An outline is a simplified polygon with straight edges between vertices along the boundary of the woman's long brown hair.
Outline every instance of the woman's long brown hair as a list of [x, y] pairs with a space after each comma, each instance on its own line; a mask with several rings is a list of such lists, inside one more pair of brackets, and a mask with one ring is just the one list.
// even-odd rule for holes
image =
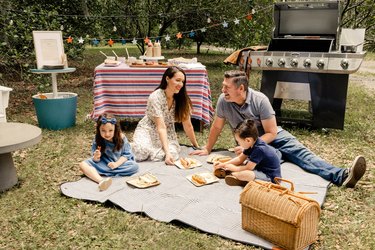
[[165, 90], [166, 89], [168, 85], [166, 77], [170, 78], [169, 79], [173, 78], [176, 73], [179, 72], [183, 73], [184, 77], [183, 86], [178, 93], [173, 95], [175, 102], [175, 121], [178, 122], [182, 122], [189, 118], [192, 108], [192, 103], [188, 95], [187, 96], [186, 85], [186, 75], [184, 71], [180, 68], [175, 66], [171, 67], [170, 67], [164, 72], [160, 85], [155, 89], [161, 89]]

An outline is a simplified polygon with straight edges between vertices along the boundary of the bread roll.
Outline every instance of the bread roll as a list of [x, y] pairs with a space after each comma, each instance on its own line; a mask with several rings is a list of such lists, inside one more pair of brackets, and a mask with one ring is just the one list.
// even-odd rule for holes
[[187, 159], [185, 159], [181, 157], [180, 160], [181, 165], [185, 168], [189, 168], [190, 164], [189, 160]]
[[195, 175], [192, 175], [192, 180], [197, 183], [197, 184], [202, 185], [206, 184], [206, 182], [205, 178], [204, 178], [201, 176], [197, 174], [193, 174]]

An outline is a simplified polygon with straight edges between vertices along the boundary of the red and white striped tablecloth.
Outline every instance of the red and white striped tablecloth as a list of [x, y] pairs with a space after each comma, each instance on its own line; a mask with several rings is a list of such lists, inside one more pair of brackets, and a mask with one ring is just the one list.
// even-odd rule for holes
[[[95, 118], [104, 113], [110, 113], [122, 117], [142, 118], [145, 114], [148, 97], [156, 88], [160, 84], [162, 76], [167, 68], [151, 68], [141, 67], [143, 68], [132, 67], [122, 64], [116, 67], [106, 67], [102, 64], [95, 68], [94, 91], [94, 108], [91, 117]], [[184, 69], [186, 76], [186, 84], [187, 92], [193, 104], [193, 109], [192, 118], [198, 119], [207, 124], [212, 120], [213, 114], [210, 86], [208, 79], [207, 70], [203, 69]]]

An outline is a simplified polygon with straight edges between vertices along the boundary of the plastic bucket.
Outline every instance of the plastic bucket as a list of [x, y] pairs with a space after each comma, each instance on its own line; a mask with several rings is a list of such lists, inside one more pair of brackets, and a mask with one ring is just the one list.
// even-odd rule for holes
[[[37, 116], [38, 122], [40, 128], [45, 128], [53, 130], [59, 130], [70, 127], [74, 126], [76, 121], [77, 99], [77, 94], [68, 92], [58, 92], [57, 98], [53, 98], [53, 93], [47, 93], [39, 94], [32, 96]], [[47, 99], [43, 99], [40, 97], [47, 97]]]

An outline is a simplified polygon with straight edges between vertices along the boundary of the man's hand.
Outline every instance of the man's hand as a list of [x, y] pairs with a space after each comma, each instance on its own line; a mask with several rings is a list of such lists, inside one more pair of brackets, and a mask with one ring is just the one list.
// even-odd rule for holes
[[201, 149], [195, 150], [188, 154], [191, 155], [198, 155], [202, 156], [207, 155], [209, 154], [208, 149], [207, 151], [206, 147], [204, 147]]

